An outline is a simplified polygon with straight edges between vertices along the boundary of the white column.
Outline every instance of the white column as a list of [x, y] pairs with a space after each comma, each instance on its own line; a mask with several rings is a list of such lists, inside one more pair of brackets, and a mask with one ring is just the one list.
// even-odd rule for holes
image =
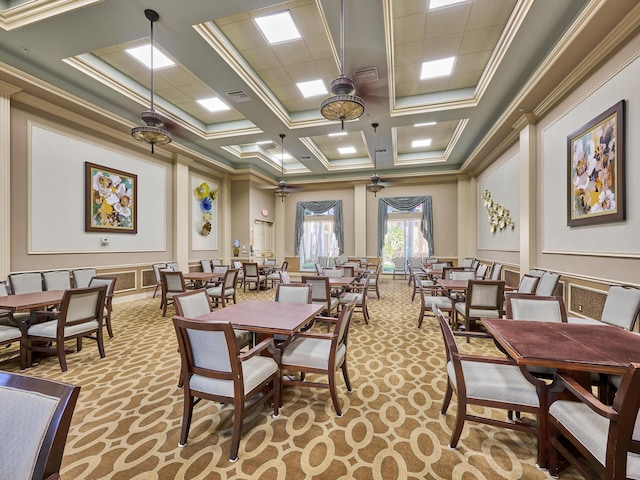
[[520, 238], [519, 243], [520, 251], [519, 260], [521, 275], [535, 267], [536, 238], [535, 234], [536, 182], [535, 162], [536, 154], [536, 134], [535, 117], [531, 114], [524, 114], [522, 122], [515, 126], [520, 128], [519, 169], [519, 186], [520, 190], [519, 207], [519, 226]]
[[188, 271], [189, 263], [189, 250], [190, 229], [189, 227], [191, 190], [189, 180], [189, 166], [191, 161], [183, 156], [178, 154], [175, 158], [174, 169], [174, 230], [173, 234], [174, 240], [174, 250], [175, 260], [180, 264], [180, 268], [185, 272]]
[[219, 211], [221, 214], [222, 221], [220, 223], [223, 234], [218, 236], [218, 248], [224, 264], [231, 265], [232, 259], [232, 245], [231, 220], [232, 216], [231, 201], [231, 175], [225, 174], [222, 179], [221, 193], [218, 197], [219, 207]]
[[0, 278], [6, 278], [11, 270], [11, 217], [10, 213], [11, 197], [11, 167], [10, 169], [11, 145], [11, 104], [10, 97], [21, 90], [7, 83], [0, 81]]
[[367, 237], [366, 239], [367, 227], [366, 217], [367, 215], [367, 198], [366, 183], [354, 185], [354, 217], [355, 221], [354, 238], [354, 257], [367, 257]]
[[458, 206], [457, 210], [458, 214], [458, 250], [457, 254], [459, 263], [463, 257], [475, 257], [477, 252], [477, 208], [478, 204], [477, 193], [477, 181], [475, 177], [471, 178], [462, 177], [458, 179]]

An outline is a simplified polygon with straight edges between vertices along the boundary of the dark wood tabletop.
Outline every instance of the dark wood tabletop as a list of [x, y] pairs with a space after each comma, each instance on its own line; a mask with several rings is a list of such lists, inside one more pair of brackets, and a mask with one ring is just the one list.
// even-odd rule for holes
[[0, 309], [7, 310], [12, 312], [37, 309], [49, 306], [56, 305], [60, 303], [64, 294], [64, 290], [48, 290], [46, 291], [20, 294], [4, 296], [0, 296]]
[[222, 279], [225, 274], [223, 273], [201, 272], [189, 272], [183, 274], [184, 279], [198, 281], [202, 282], [205, 281]]
[[640, 335], [623, 329], [606, 325], [592, 325], [501, 319], [482, 319], [482, 323], [493, 337], [518, 364], [549, 367], [564, 371], [605, 373], [612, 374], [623, 374], [631, 362], [640, 362]]
[[304, 325], [322, 311], [323, 305], [252, 300], [248, 300], [240, 303], [229, 305], [224, 308], [218, 309], [196, 318], [200, 320], [228, 321], [236, 328], [266, 334], [271, 336], [276, 334], [293, 335]]

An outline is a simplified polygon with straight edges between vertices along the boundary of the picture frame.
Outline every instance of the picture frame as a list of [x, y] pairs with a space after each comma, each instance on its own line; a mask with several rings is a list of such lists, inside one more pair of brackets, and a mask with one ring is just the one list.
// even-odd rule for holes
[[567, 225], [571, 227], [622, 221], [626, 219], [625, 206], [625, 100], [617, 103], [569, 135], [567, 139]]
[[92, 232], [137, 233], [137, 175], [107, 167], [85, 162], [85, 231]]

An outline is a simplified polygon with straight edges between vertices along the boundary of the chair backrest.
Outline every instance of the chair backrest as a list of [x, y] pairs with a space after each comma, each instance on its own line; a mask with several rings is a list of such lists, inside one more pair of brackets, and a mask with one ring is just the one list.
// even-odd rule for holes
[[281, 266], [280, 271], [286, 271], [288, 268], [288, 261], [283, 261], [282, 265]]
[[484, 279], [486, 276], [488, 271], [488, 267], [490, 267], [486, 264], [479, 264], [478, 268], [476, 270], [476, 277], [479, 278]]
[[542, 277], [533, 276], [526, 274], [521, 278], [517, 291], [520, 294], [535, 294], [538, 285]]
[[302, 284], [287, 284], [279, 283], [276, 288], [275, 301], [280, 302], [292, 303], [311, 304], [312, 302], [312, 285], [307, 283]]
[[212, 270], [212, 273], [220, 274], [224, 274], [225, 273], [229, 270], [229, 266], [225, 265], [216, 265], [218, 266], [214, 266]]
[[211, 273], [212, 271], [212, 265], [210, 260], [208, 259], [201, 259], [200, 261], [202, 269], [203, 272], [207, 273]]
[[9, 295], [9, 289], [7, 284], [5, 281], [1, 281], [0, 284], [0, 297]]
[[179, 316], [193, 319], [212, 311], [212, 307], [210, 298], [205, 289], [198, 289], [179, 294], [173, 297], [175, 303], [176, 313]]
[[275, 258], [264, 258], [263, 263], [264, 265], [269, 266], [276, 266], [277, 264], [277, 262]]
[[242, 369], [238, 356], [239, 350], [234, 332], [230, 323], [217, 321], [205, 322], [200, 322], [188, 319], [181, 316], [174, 316], [173, 321], [178, 340], [179, 349], [182, 361], [182, 378], [185, 388], [189, 388], [191, 376], [197, 371], [197, 376], [215, 379], [220, 383], [219, 387], [220, 395], [230, 398], [241, 398], [244, 391]]
[[63, 338], [65, 328], [97, 320], [100, 327], [102, 326], [103, 309], [104, 309], [107, 287], [106, 285], [99, 285], [90, 287], [66, 290], [63, 296], [60, 306], [60, 316], [58, 322], [58, 336]]
[[338, 268], [329, 269], [331, 268], [329, 268], [324, 270], [323, 276], [328, 277], [342, 277], [343, 275], [343, 270]]
[[503, 268], [503, 264], [497, 263], [493, 266], [491, 273], [491, 275], [490, 279], [493, 280], [500, 280], [501, 278], [501, 273]]
[[506, 294], [506, 314], [507, 318], [517, 320], [527, 320], [557, 322], [567, 322], [567, 318], [566, 309], [562, 298], [555, 296], [541, 296], [516, 293], [518, 294]]
[[89, 283], [92, 278], [98, 274], [95, 268], [87, 268], [85, 269], [80, 269], [72, 270], [73, 283], [75, 288], [81, 288], [89, 286]]
[[452, 270], [451, 273], [451, 279], [454, 280], [471, 280], [476, 278], [476, 273], [475, 271], [467, 270]]
[[552, 272], [547, 271], [543, 274], [539, 283], [536, 289], [536, 295], [545, 296], [552, 296], [559, 281], [560, 275]]
[[328, 277], [324, 276], [301, 276], [302, 283], [307, 283], [312, 285], [312, 300], [318, 302], [327, 302], [330, 297], [330, 287]]
[[502, 313], [504, 298], [504, 281], [480, 280], [469, 280], [467, 290], [467, 295], [465, 308], [467, 313], [471, 310], [497, 310]]
[[406, 267], [406, 258], [404, 257], [395, 257], [394, 259], [393, 257], [394, 266], [394, 270], [401, 271], [405, 271]]
[[183, 274], [179, 271], [164, 270], [160, 272], [162, 280], [163, 291], [165, 294], [169, 292], [182, 292], [186, 291]]
[[355, 267], [350, 265], [344, 265], [342, 269], [342, 276], [349, 277], [354, 277], [355, 275]]
[[[332, 344], [330, 352], [332, 352], [329, 354], [335, 356], [341, 346], [347, 344], [349, 328], [353, 312], [357, 301], [354, 299], [344, 305], [338, 317], [333, 333]], [[329, 362], [330, 365], [333, 362]]]
[[419, 269], [422, 267], [423, 263], [423, 259], [424, 258], [420, 257], [412, 256], [414, 257], [410, 257], [409, 264], [415, 268]]
[[3, 478], [13, 478], [41, 479], [52, 477], [59, 473], [67, 436], [80, 390], [79, 386], [70, 385], [32, 376], [4, 372], [0, 372], [0, 423], [3, 427], [3, 441], [12, 448], [0, 448], [0, 469]]
[[94, 276], [90, 281], [88, 286], [91, 287], [97, 286], [106, 285], [107, 289], [106, 290], [106, 294], [107, 298], [112, 297], [114, 294], [117, 277], [109, 276]]
[[437, 262], [431, 264], [431, 269], [436, 270], [442, 271], [444, 268], [449, 266], [450, 265], [446, 262]]
[[325, 256], [318, 256], [318, 260], [317, 263], [320, 267], [322, 269], [326, 268], [329, 266], [328, 263], [329, 257]]
[[[453, 332], [448, 322], [437, 305], [433, 304], [432, 309], [439, 321], [441, 331], [445, 348], [446, 359], [447, 363], [452, 362], [457, 359], [458, 349]], [[460, 378], [458, 384], [462, 383], [464, 379]], [[456, 376], [456, 380], [458, 380], [457, 375]]]
[[174, 271], [180, 271], [180, 267], [178, 262], [168, 262], [165, 267]]
[[218, 258], [214, 258], [216, 259], [211, 259], [211, 265], [213, 266], [217, 266], [222, 265], [222, 260]]
[[41, 273], [21, 273], [19, 274], [8, 274], [9, 282], [11, 290], [13, 294], [31, 293], [43, 291], [42, 278]]
[[605, 303], [601, 318], [602, 322], [620, 327], [628, 330], [632, 330], [640, 309], [640, 289], [632, 287], [617, 285], [612, 285], [609, 290]]
[[61, 270], [59, 271], [48, 271], [42, 273], [42, 277], [44, 285], [44, 290], [65, 290], [71, 288], [71, 278], [69, 270]]
[[289, 284], [291, 283], [291, 279], [287, 271], [286, 270], [282, 270], [279, 272], [280, 282], [282, 284]]
[[245, 279], [256, 278], [258, 278], [259, 272], [257, 263], [243, 263], [243, 270]]
[[314, 265], [315, 270], [318, 275], [323, 275], [325, 270], [328, 269], [321, 266], [320, 263], [316, 262]]
[[157, 285], [158, 284], [160, 284], [162, 280], [161, 277], [161, 270], [167, 268], [167, 264], [163, 263], [154, 263], [152, 266]]
[[229, 289], [234, 289], [237, 281], [238, 270], [234, 269], [227, 269], [223, 281], [223, 292]]
[[473, 264], [474, 264], [475, 258], [469, 257], [465, 257], [461, 262], [460, 266], [464, 268], [472, 268]]
[[542, 277], [546, 271], [545, 270], [537, 269], [530, 269], [528, 273], [528, 275], [536, 276], [538, 277]]

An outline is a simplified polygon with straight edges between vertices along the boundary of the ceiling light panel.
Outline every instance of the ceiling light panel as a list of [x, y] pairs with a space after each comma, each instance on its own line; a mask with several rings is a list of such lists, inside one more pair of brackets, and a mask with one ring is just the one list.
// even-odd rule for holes
[[299, 82], [296, 84], [298, 88], [301, 92], [305, 98], [322, 95], [327, 95], [328, 92], [323, 81], [321, 80], [311, 80], [313, 81]]
[[[128, 49], [125, 51], [147, 68], [151, 68], [151, 60], [150, 49], [148, 45], [144, 46], [145, 45]], [[154, 70], [160, 69], [175, 65], [175, 62], [157, 48], [154, 45], [153, 50], [153, 56]]]
[[425, 62], [422, 63], [420, 79], [422, 80], [451, 75], [456, 59], [454, 56]]
[[466, 2], [470, 0], [427, 0], [428, 9], [432, 10], [453, 5]]
[[294, 22], [289, 10], [261, 17], [257, 17], [254, 19], [260, 30], [271, 45], [300, 38], [301, 36]]
[[349, 155], [357, 153], [355, 147], [351, 146], [347, 146], [343, 147], [338, 147], [338, 152], [342, 155]]
[[230, 110], [230, 107], [223, 102], [217, 97], [210, 97], [212, 98], [200, 99], [196, 101], [209, 111], [214, 112]]
[[431, 146], [432, 142], [432, 138], [429, 138], [425, 139], [419, 139], [413, 140], [411, 144], [412, 148], [418, 148], [427, 147]]

